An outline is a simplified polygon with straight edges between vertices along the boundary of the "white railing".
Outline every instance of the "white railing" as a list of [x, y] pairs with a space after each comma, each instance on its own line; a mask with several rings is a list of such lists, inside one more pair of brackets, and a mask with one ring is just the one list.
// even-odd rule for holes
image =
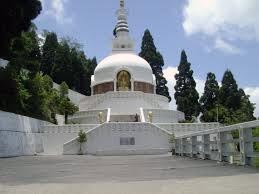
[[92, 129], [100, 125], [96, 124], [76, 124], [74, 125], [60, 125], [62, 126], [54, 125], [47, 125], [43, 126], [40, 130], [41, 133], [55, 133], [53, 134], [60, 133], [72, 133], [79, 134], [77, 133], [81, 130], [85, 132], [87, 132]]
[[[176, 144], [175, 149], [177, 155], [184, 156], [194, 157], [204, 159], [208, 159], [233, 163], [238, 163], [242, 165], [252, 165], [253, 158], [259, 157], [259, 152], [255, 152], [253, 145], [254, 142], [259, 142], [259, 137], [253, 137], [252, 129], [259, 127], [259, 120], [254, 121], [233, 125], [225, 127], [221, 127], [205, 131], [199, 132], [194, 133], [176, 137]], [[236, 139], [233, 138], [233, 132], [239, 132]]]
[[107, 120], [105, 121], [110, 122], [111, 114], [111, 108], [108, 108], [107, 115]]
[[141, 122], [146, 122], [145, 119], [145, 117], [144, 112], [142, 106], [140, 109], [140, 118]]

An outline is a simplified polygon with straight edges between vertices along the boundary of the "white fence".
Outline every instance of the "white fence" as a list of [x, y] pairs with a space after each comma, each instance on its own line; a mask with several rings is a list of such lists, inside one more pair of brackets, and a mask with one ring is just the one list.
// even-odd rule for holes
[[[259, 153], [253, 149], [253, 142], [259, 142], [259, 137], [253, 137], [252, 129], [259, 127], [259, 120], [249, 122], [233, 125], [225, 127], [221, 127], [205, 131], [184, 135], [176, 138], [176, 154], [182, 156], [186, 156], [199, 158], [204, 159], [208, 159], [220, 161], [224, 161], [232, 163], [237, 163], [243, 165], [252, 165], [253, 158], [259, 157]], [[238, 138], [233, 139], [233, 132], [238, 132]]]

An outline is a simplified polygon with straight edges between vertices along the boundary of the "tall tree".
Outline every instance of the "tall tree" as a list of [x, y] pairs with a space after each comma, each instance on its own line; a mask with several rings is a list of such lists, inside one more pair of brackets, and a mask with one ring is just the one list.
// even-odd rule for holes
[[10, 55], [11, 56], [10, 63], [13, 67], [14, 66], [19, 72], [22, 68], [27, 70], [30, 72], [30, 76], [32, 77], [39, 71], [41, 58], [40, 48], [39, 46], [38, 37], [36, 31], [36, 26], [32, 25], [28, 32], [23, 32], [21, 36], [22, 37], [15, 38], [11, 44]]
[[157, 50], [152, 36], [149, 30], [147, 29], [144, 34], [142, 41], [141, 51], [139, 54], [139, 56], [145, 59], [151, 66], [153, 73], [156, 77], [156, 92], [157, 94], [165, 96], [171, 101], [171, 98], [169, 94], [168, 87], [166, 86], [167, 82], [167, 81], [164, 77], [163, 73], [162, 68], [164, 65], [164, 61], [162, 56]]
[[69, 87], [73, 89], [72, 87], [73, 85], [73, 67], [71, 62], [70, 47], [69, 45], [65, 40], [58, 45], [56, 54], [55, 59], [55, 64], [53, 67], [52, 71], [51, 76], [56, 83], [61, 84], [64, 80], [68, 85]]
[[191, 64], [187, 61], [187, 56], [184, 50], [183, 50], [181, 54], [181, 59], [178, 68], [179, 73], [175, 75], [176, 82], [175, 89], [175, 98], [177, 106], [177, 110], [181, 111], [185, 113], [185, 119], [188, 121], [192, 121], [193, 117], [197, 117], [199, 114], [199, 104], [198, 99], [199, 101], [199, 95], [196, 89], [196, 83], [193, 77], [193, 72], [191, 69]]
[[0, 57], [3, 58], [10, 59], [9, 52], [10, 45], [12, 38], [20, 36], [22, 31], [27, 31], [31, 25], [31, 20], [35, 19], [40, 13], [42, 8], [41, 3], [39, 0], [3, 0], [2, 2], [1, 0], [0, 13], [0, 40], [1, 44], [0, 49]]
[[91, 95], [91, 77], [97, 64], [96, 58], [91, 59], [87, 59], [86, 55], [79, 44], [69, 39], [63, 39], [57, 47], [55, 56], [54, 65], [52, 69], [51, 76], [53, 78], [54, 82], [59, 83], [66, 82], [69, 87], [70, 88], [76, 91], [86, 95]]
[[57, 48], [59, 43], [58, 42], [57, 36], [56, 33], [52, 32], [49, 32], [46, 34], [46, 38], [44, 44], [42, 48], [42, 57], [41, 66], [41, 70], [43, 73], [44, 74], [51, 75], [52, 69], [54, 65], [56, 53]]
[[239, 91], [238, 86], [231, 71], [229, 70], [228, 70], [224, 73], [222, 81], [222, 87], [220, 88], [219, 97], [219, 102], [228, 109], [235, 110], [239, 109], [241, 102], [241, 97]]
[[[217, 120], [217, 111], [215, 115], [214, 113], [216, 112], [211, 110], [215, 109], [217, 105], [218, 107], [218, 101], [219, 87], [215, 74], [210, 72], [211, 73], [208, 73], [204, 89], [204, 92], [200, 99], [201, 111], [203, 115], [202, 114], [201, 120], [207, 122], [216, 122]], [[209, 115], [208, 112], [211, 111], [211, 112]]]
[[251, 121], [257, 119], [254, 116], [255, 104], [251, 103], [250, 99], [250, 96], [245, 94], [245, 91], [243, 89], [239, 89], [239, 95], [241, 100], [240, 107], [236, 112], [237, 118], [239, 123], [240, 122], [246, 122]]

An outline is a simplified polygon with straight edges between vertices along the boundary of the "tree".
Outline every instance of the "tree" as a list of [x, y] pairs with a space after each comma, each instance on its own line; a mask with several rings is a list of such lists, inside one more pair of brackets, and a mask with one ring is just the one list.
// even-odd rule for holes
[[33, 24], [28, 32], [23, 32], [21, 37], [14, 38], [10, 47], [9, 51], [10, 51], [9, 55], [11, 56], [10, 62], [6, 68], [2, 70], [1, 83], [0, 89], [1, 101], [1, 109], [13, 112], [20, 114], [30, 114], [32, 113], [28, 110], [30, 106], [33, 106], [33, 104], [29, 104], [28, 100], [31, 98], [31, 92], [28, 86], [28, 82], [33, 79], [39, 70], [40, 60], [40, 51], [36, 32], [36, 28]]
[[27, 89], [25, 88], [24, 83], [28, 78], [27, 79], [27, 74], [24, 72], [18, 72], [13, 68], [9, 65], [4, 69], [5, 68], [0, 68], [0, 109], [3, 110], [20, 114], [24, 114], [27, 106], [27, 101], [30, 95]]
[[216, 122], [217, 120], [217, 109], [215, 113], [215, 109], [218, 105], [218, 101], [219, 87], [215, 74], [211, 73], [208, 73], [205, 85], [204, 92], [200, 99], [201, 111], [203, 115], [202, 114], [201, 120], [207, 122]]
[[39, 0], [22, 0], [24, 1], [16, 0], [5, 0], [1, 2], [0, 11], [0, 40], [1, 44], [0, 51], [0, 58], [3, 58], [10, 59], [9, 52], [11, 41], [13, 38], [21, 36], [21, 32], [26, 31], [30, 28], [31, 24], [31, 20], [35, 19], [40, 13], [42, 8], [41, 3]]
[[199, 95], [196, 89], [196, 83], [193, 77], [193, 72], [190, 67], [192, 65], [188, 62], [186, 54], [184, 50], [183, 50], [181, 54], [181, 59], [178, 68], [179, 73], [175, 75], [176, 82], [175, 89], [175, 98], [177, 106], [177, 110], [181, 111], [185, 113], [185, 119], [188, 121], [192, 121], [193, 117], [197, 117], [199, 114], [199, 104], [198, 99], [199, 101]]
[[245, 94], [244, 90], [243, 89], [239, 89], [239, 95], [241, 100], [240, 107], [235, 113], [236, 117], [237, 118], [239, 122], [246, 122], [251, 121], [257, 119], [254, 116], [255, 104], [251, 103], [249, 98], [250, 96]]
[[42, 48], [42, 55], [41, 66], [41, 70], [43, 73], [44, 74], [51, 75], [52, 69], [55, 63], [55, 61], [56, 51], [59, 43], [58, 42], [57, 36], [56, 33], [52, 32], [48, 32], [46, 36], [46, 38], [44, 44]]
[[52, 71], [51, 76], [56, 83], [60, 84], [64, 81], [65, 82], [71, 87], [73, 82], [73, 77], [71, 77], [73, 74], [70, 55], [70, 48], [67, 42], [61, 42], [58, 46], [54, 64]]
[[80, 153], [82, 155], [83, 154], [82, 151], [82, 144], [86, 142], [87, 142], [87, 134], [81, 130], [80, 130], [78, 134], [77, 142], [78, 141], [80, 145], [79, 155]]
[[241, 97], [238, 88], [238, 86], [231, 71], [229, 70], [228, 70], [224, 73], [222, 81], [222, 87], [220, 88], [219, 95], [219, 102], [228, 109], [235, 110], [239, 109], [241, 102]]
[[51, 76], [55, 82], [59, 84], [65, 81], [70, 88], [76, 91], [86, 95], [91, 95], [91, 77], [97, 64], [96, 58], [91, 59], [87, 59], [81, 47], [78, 43], [74, 42], [69, 39], [63, 39], [59, 44], [57, 48], [55, 58], [54, 65], [52, 69]]
[[141, 51], [139, 54], [139, 56], [143, 58], [149, 63], [156, 78], [156, 93], [160, 95], [162, 95], [166, 97], [171, 101], [171, 98], [169, 94], [168, 87], [166, 86], [167, 82], [167, 81], [164, 77], [163, 73], [162, 68], [164, 65], [164, 61], [162, 56], [157, 50], [152, 36], [149, 30], [146, 30], [143, 37], [142, 42]]
[[44, 86], [44, 80], [43, 76], [39, 73], [37, 73], [34, 77], [33, 79], [28, 79], [25, 86], [27, 87], [30, 94], [30, 96], [27, 103], [29, 105], [27, 109], [27, 114], [33, 117], [40, 118], [38, 119], [50, 120], [51, 116], [51, 113], [49, 109], [48, 108], [48, 94]]
[[[250, 102], [249, 97], [249, 95], [246, 95], [243, 89], [239, 89], [235, 79], [233, 75], [230, 70], [227, 70], [224, 74], [222, 81], [222, 85], [220, 89], [219, 90], [219, 95], [217, 105], [218, 103], [218, 108], [214, 107], [208, 109], [210, 110], [204, 112], [203, 116], [205, 122], [206, 121], [213, 121], [216, 117], [217, 112], [218, 114], [219, 122], [223, 124], [228, 125], [244, 122], [251, 121], [255, 119], [254, 115], [254, 111], [255, 109], [254, 104]], [[213, 87], [216, 88], [218, 87]]]
[[40, 49], [37, 35], [36, 30], [36, 26], [32, 25], [29, 30], [28, 32], [23, 32], [20, 37], [14, 39], [11, 45], [10, 52], [11, 59], [10, 60], [10, 64], [20, 73], [21, 69], [25, 69], [29, 71], [30, 72], [30, 76], [31, 78], [35, 76], [37, 72], [39, 72], [41, 57]]
[[65, 115], [65, 123], [67, 123], [68, 119], [68, 115], [71, 115], [78, 111], [78, 107], [73, 104], [68, 97], [68, 90], [69, 88], [65, 82], [61, 82], [63, 83], [60, 85], [59, 93], [60, 91], [59, 108], [59, 112], [60, 114]]

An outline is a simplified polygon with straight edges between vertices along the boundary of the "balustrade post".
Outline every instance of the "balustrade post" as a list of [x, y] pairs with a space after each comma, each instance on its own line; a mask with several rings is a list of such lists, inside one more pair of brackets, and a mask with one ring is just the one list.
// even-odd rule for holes
[[187, 155], [185, 154], [188, 153], [188, 145], [187, 138], [183, 138], [182, 141], [183, 148], [182, 146], [183, 150], [182, 154], [183, 152], [183, 156]]
[[195, 157], [197, 154], [197, 150], [198, 152], [197, 147], [197, 136], [192, 136], [191, 139], [191, 157]]
[[180, 155], [180, 141], [181, 140], [177, 139], [175, 141], [175, 151], [176, 155]]
[[183, 156], [184, 155], [183, 151], [184, 153], [183, 140], [181, 137], [180, 142], [180, 156]]
[[248, 129], [239, 129], [239, 141], [240, 147], [241, 161], [241, 165], [252, 165], [252, 161], [253, 147], [253, 140], [252, 129], [250, 128]]
[[222, 162], [222, 141], [221, 143], [222, 138], [222, 134], [223, 133], [219, 132], [217, 134], [217, 141], [218, 155], [218, 161], [221, 162]]
[[210, 135], [208, 134], [200, 136], [202, 137], [201, 152], [202, 152], [201, 154], [201, 158], [205, 160], [206, 158], [206, 154], [211, 154], [210, 151], [211, 153], [210, 148]]

